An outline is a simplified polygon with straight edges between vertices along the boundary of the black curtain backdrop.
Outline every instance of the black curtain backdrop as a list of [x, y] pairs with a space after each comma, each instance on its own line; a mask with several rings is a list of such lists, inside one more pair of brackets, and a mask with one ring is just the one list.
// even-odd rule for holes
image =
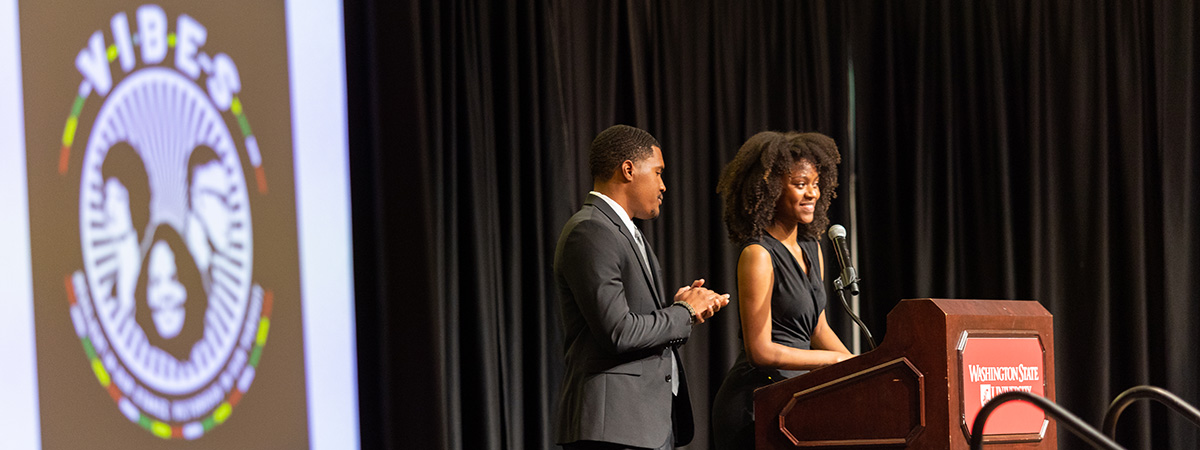
[[[821, 131], [840, 143], [844, 160], [831, 220], [849, 225], [858, 238], [864, 321], [883, 339], [885, 315], [903, 297], [1036, 299], [1055, 315], [1058, 401], [1096, 425], [1115, 394], [1137, 384], [1158, 384], [1196, 404], [1200, 305], [1200, 239], [1197, 144], [1197, 8], [1175, 2], [611, 1], [346, 1], [346, 24], [362, 433], [364, 448], [554, 449], [552, 431], [563, 354], [550, 264], [560, 228], [591, 188], [586, 151], [596, 133], [617, 122], [643, 127], [663, 142], [667, 189], [661, 218], [640, 224], [663, 264], [669, 289], [702, 276], [717, 291], [734, 291], [735, 250], [726, 238], [714, 185], [721, 169], [748, 136], [765, 129]], [[697, 439], [686, 448], [708, 449], [710, 401], [740, 347], [735, 306], [695, 330], [683, 350], [697, 421]], [[1124, 414], [1117, 441], [1132, 448], [1197, 448], [1195, 427], [1159, 407], [1137, 406]], [[828, 314], [844, 341], [851, 341], [845, 310], [832, 298]], [[1063, 430], [1064, 449], [1082, 444]]]
[[[877, 331], [897, 298], [919, 297], [1036, 299], [1055, 316], [1058, 402], [1097, 427], [1109, 402], [1122, 391], [1138, 384], [1157, 384], [1197, 404], [1198, 278], [1197, 203], [1197, 10], [1188, 2], [941, 2], [869, 3], [851, 20], [859, 157], [862, 265], [865, 314]], [[1117, 441], [1131, 448], [1198, 448], [1196, 427], [1161, 408], [1141, 406], [1122, 415]], [[1063, 445], [1072, 448], [1082, 443], [1061, 430]]]

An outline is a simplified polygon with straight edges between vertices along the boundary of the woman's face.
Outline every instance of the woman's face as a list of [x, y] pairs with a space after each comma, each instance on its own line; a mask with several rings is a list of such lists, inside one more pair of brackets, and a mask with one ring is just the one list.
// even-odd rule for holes
[[784, 186], [776, 205], [775, 220], [779, 221], [801, 223], [810, 223], [814, 221], [816, 204], [821, 194], [818, 183], [818, 173], [812, 162], [806, 159], [801, 159], [792, 166], [790, 173], [786, 176]]
[[175, 260], [175, 255], [171, 248], [163, 241], [158, 241], [153, 245], [148, 256], [149, 260], [148, 266], [147, 299], [151, 312], [153, 322], [160, 336], [166, 339], [171, 339], [178, 335], [182, 329], [185, 319], [186, 312], [184, 305], [187, 299], [186, 289], [179, 280]]

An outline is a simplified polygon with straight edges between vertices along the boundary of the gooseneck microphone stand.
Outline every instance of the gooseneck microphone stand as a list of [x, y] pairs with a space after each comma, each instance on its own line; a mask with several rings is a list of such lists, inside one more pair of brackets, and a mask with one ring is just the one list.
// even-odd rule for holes
[[846, 311], [862, 331], [866, 337], [871, 350], [876, 349], [876, 344], [871, 333], [855, 312], [851, 308], [848, 303], [844, 294], [845, 287], [851, 284], [861, 281], [855, 272], [853, 280], [843, 280], [841, 276], [834, 280], [835, 289]]

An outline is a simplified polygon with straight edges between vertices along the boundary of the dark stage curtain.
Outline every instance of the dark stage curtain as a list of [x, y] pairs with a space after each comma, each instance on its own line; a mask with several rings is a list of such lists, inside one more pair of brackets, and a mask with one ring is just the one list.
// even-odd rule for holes
[[[1197, 10], [1188, 2], [1092, 1], [975, 2], [935, 1], [927, 2], [864, 2], [850, 23], [856, 84], [856, 136], [859, 150], [862, 265], [865, 312], [876, 330], [883, 330], [885, 314], [899, 299], [917, 297], [1034, 299], [1040, 301], [1055, 317], [1057, 400], [1068, 409], [1098, 427], [1109, 403], [1121, 391], [1141, 383], [1161, 386], [1196, 404], [1200, 305], [1197, 182]], [[1162, 408], [1142, 405], [1123, 414], [1117, 441], [1130, 448], [1197, 448], [1197, 428]], [[1060, 430], [1065, 447], [1078, 448], [1082, 442]]]
[[[864, 317], [880, 340], [886, 314], [899, 299], [921, 297], [1037, 299], [1055, 314], [1059, 402], [1095, 424], [1115, 394], [1135, 384], [1154, 383], [1196, 402], [1198, 268], [1196, 150], [1196, 9], [1191, 5], [1138, 2], [1091, 2], [539, 1], [346, 1], [346, 21], [362, 434], [364, 448], [553, 449], [552, 428], [562, 370], [562, 348], [551, 267], [558, 232], [591, 187], [587, 166], [587, 146], [598, 131], [619, 122], [650, 130], [663, 144], [667, 189], [661, 218], [640, 224], [664, 266], [668, 290], [702, 276], [718, 291], [734, 291], [735, 249], [726, 240], [715, 183], [721, 169], [748, 136], [765, 129], [822, 131], [841, 143], [844, 165], [831, 220], [849, 224], [849, 184], [855, 178]], [[688, 448], [708, 449], [709, 403], [738, 350], [736, 304], [697, 329], [683, 350], [697, 421], [697, 438]], [[1159, 408], [1134, 407], [1122, 422], [1120, 441], [1132, 447], [1196, 448], [1195, 429]], [[844, 310], [833, 300], [828, 312], [844, 342], [851, 340]]]

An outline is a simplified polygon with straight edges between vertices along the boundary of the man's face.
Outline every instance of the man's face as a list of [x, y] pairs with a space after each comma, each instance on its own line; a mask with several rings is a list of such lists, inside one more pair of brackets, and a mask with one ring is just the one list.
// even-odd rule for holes
[[633, 164], [633, 177], [630, 188], [630, 213], [634, 218], [645, 219], [653, 219], [659, 215], [662, 202], [662, 196], [666, 189], [662, 176], [665, 167], [661, 150], [658, 146], [652, 146], [652, 155]]

